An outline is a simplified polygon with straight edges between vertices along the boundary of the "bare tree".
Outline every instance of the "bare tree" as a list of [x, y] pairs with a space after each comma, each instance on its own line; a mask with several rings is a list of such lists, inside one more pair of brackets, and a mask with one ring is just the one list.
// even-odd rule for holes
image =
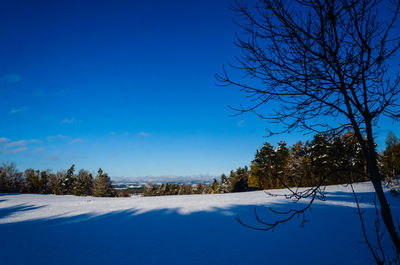
[[[398, 256], [400, 252], [400, 241], [387, 200], [382, 187], [382, 177], [378, 170], [376, 150], [373, 131], [381, 117], [385, 116], [397, 121], [400, 117], [399, 103], [400, 79], [398, 72], [398, 53], [400, 46], [399, 0], [295, 0], [291, 1], [275, 0], [258, 0], [253, 7], [243, 2], [236, 2], [233, 7], [237, 15], [235, 21], [242, 31], [237, 37], [236, 45], [241, 49], [242, 53], [231, 66], [228, 72], [224, 66], [223, 73], [216, 76], [220, 85], [232, 85], [240, 88], [250, 100], [250, 105], [235, 108], [239, 113], [252, 112], [283, 129], [279, 131], [270, 130], [270, 134], [279, 133], [289, 133], [293, 131], [341, 133], [349, 128], [355, 132], [365, 158], [369, 178], [372, 183], [380, 205], [380, 215], [394, 245]], [[311, 196], [311, 203], [318, 195], [321, 182], [315, 188], [300, 194], [293, 191], [292, 195], [297, 199]], [[246, 73], [248, 78], [238, 80], [234, 78], [236, 72]]]

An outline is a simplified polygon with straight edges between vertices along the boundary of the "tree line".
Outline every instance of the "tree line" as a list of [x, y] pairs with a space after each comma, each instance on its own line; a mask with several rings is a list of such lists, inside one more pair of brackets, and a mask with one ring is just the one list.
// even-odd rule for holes
[[164, 183], [160, 185], [153, 185], [152, 183], [148, 183], [145, 187], [143, 192], [143, 196], [153, 196], [174, 195], [178, 195], [201, 194], [209, 194], [214, 193], [211, 185], [205, 184], [200, 183], [192, 185], [186, 184], [168, 183]]
[[[307, 141], [304, 143], [300, 141], [290, 147], [283, 141], [279, 142], [276, 148], [267, 142], [259, 149], [256, 152], [254, 159], [249, 166], [240, 167], [231, 171], [229, 177], [223, 174], [219, 183], [219, 188], [214, 188], [220, 193], [283, 188], [292, 187], [309, 187], [315, 185], [320, 182], [324, 185], [330, 185], [343, 184], [368, 180], [366, 162], [359, 144], [355, 135], [351, 130], [340, 135], [320, 134], [316, 134], [311, 141]], [[378, 154], [378, 164], [382, 176], [389, 180], [399, 176], [400, 172], [400, 141], [393, 133], [389, 133], [386, 142], [386, 149], [380, 154]], [[218, 185], [214, 179], [214, 186]]]
[[[240, 167], [231, 171], [229, 175], [222, 174], [220, 180], [214, 179], [212, 184], [197, 184], [193, 185], [170, 183], [159, 185], [147, 184], [143, 192], [143, 196], [183, 195], [192, 194], [209, 194], [239, 192], [294, 187], [309, 187], [321, 182], [322, 185], [333, 185], [368, 180], [366, 162], [359, 143], [353, 132], [349, 131], [341, 135], [319, 134], [314, 135], [313, 139], [304, 143], [300, 141], [290, 147], [283, 141], [279, 142], [276, 147], [267, 142], [257, 151], [254, 158], [249, 166]], [[47, 170], [42, 171], [32, 169], [28, 169], [23, 172], [18, 171], [14, 163], [0, 165], [0, 192], [32, 193], [66, 195], [109, 197], [130, 195], [125, 191], [116, 192], [111, 183], [110, 177], [100, 168], [95, 177], [87, 170], [81, 169], [76, 175], [74, 164], [66, 171], [59, 171], [54, 174]], [[400, 141], [392, 132], [387, 135], [385, 150], [377, 156], [379, 159], [378, 163], [381, 174], [388, 180], [400, 176]]]
[[75, 175], [75, 165], [73, 165], [66, 171], [59, 171], [55, 173], [52, 173], [48, 170], [41, 170], [27, 169], [23, 172], [19, 172], [16, 168], [15, 163], [8, 164], [4, 163], [0, 167], [0, 193], [34, 193], [45, 194], [68, 195], [85, 196], [108, 197], [112, 197], [116, 196], [116, 191], [113, 189], [110, 178], [100, 167], [95, 177], [87, 170], [82, 169]]
[[[196, 194], [225, 193], [296, 187], [309, 187], [318, 184], [327, 185], [346, 184], [351, 182], [368, 181], [366, 162], [360, 146], [354, 133], [349, 131], [340, 135], [330, 134], [316, 134], [311, 141], [299, 142], [289, 147], [284, 141], [279, 142], [276, 147], [267, 142], [257, 151], [251, 164], [231, 171], [229, 175], [222, 174], [220, 180], [214, 179], [212, 184], [180, 185], [173, 183], [158, 185], [147, 184], [143, 196], [150, 196]], [[400, 141], [393, 133], [389, 133], [386, 142], [386, 149], [377, 156], [379, 168], [382, 176], [389, 180], [400, 175]]]

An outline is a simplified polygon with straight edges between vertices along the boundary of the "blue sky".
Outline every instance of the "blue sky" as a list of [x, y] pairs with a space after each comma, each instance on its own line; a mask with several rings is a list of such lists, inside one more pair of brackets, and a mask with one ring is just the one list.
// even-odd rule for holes
[[[22, 1], [2, 1], [0, 12], [0, 32], [2, 39], [0, 54], [0, 121], [0, 162], [17, 162], [18, 168], [65, 169], [73, 163], [79, 168], [85, 168], [93, 171], [101, 167], [112, 176], [208, 175], [215, 176], [249, 163], [253, 158], [256, 149], [267, 140], [274, 143], [283, 138], [291, 145], [298, 140], [310, 138], [297, 134], [287, 135], [265, 139], [267, 124], [251, 115], [228, 117], [233, 113], [226, 105], [236, 105], [246, 100], [236, 88], [215, 86], [215, 74], [240, 51], [233, 46], [235, 27], [232, 21], [232, 12], [228, 10], [229, 1]], [[389, 129], [395, 131], [399, 126], [385, 123], [377, 138], [378, 143], [382, 143]]]

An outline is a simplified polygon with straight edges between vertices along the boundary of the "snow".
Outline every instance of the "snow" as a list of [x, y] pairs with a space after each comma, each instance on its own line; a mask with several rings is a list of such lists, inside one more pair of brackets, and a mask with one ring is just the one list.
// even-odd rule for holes
[[[151, 197], [105, 198], [27, 194], [0, 194], [0, 264], [8, 265], [17, 264], [157, 264], [287, 264], [374, 264], [363, 238], [359, 220], [350, 188], [342, 186], [330, 186], [326, 188], [327, 201], [317, 201], [306, 215], [308, 221], [303, 228], [297, 218], [279, 227], [274, 231], [255, 231], [240, 225], [236, 219], [238, 215], [246, 224], [259, 225], [254, 218], [254, 206], [265, 220], [272, 221], [281, 217], [269, 211], [268, 206], [278, 211], [301, 206], [283, 198], [268, 196], [264, 191], [224, 194]], [[373, 218], [375, 213], [372, 201], [373, 190], [371, 185], [367, 183], [355, 184], [355, 188], [362, 198], [362, 207], [367, 218]], [[400, 215], [399, 199], [386, 192], [396, 221]], [[285, 194], [287, 190], [273, 190], [273, 194]], [[388, 245], [389, 241], [386, 236], [383, 244]]]

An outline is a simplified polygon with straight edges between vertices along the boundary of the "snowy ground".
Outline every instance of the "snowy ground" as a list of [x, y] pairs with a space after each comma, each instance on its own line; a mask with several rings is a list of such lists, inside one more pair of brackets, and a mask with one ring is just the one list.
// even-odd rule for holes
[[[50, 264], [54, 265], [69, 264], [219, 264], [239, 265], [252, 264], [373, 264], [369, 250], [364, 243], [358, 216], [350, 189], [342, 186], [332, 186], [327, 188], [327, 202], [316, 202], [307, 216], [308, 221], [303, 228], [297, 219], [285, 224], [274, 231], [267, 232], [250, 230], [239, 224], [236, 219], [238, 215], [247, 223], [257, 225], [253, 214], [255, 206], [268, 222], [280, 217], [269, 211], [268, 207], [278, 210], [300, 207], [280, 197], [269, 197], [263, 191], [230, 194], [116, 198], [104, 198], [23, 194], [0, 194], [0, 264], [8, 265], [15, 264]], [[366, 183], [361, 183], [354, 186], [363, 199], [362, 206], [367, 217], [374, 217], [374, 209], [372, 205], [372, 186]], [[387, 192], [396, 220], [400, 215], [400, 197], [394, 197]], [[275, 190], [281, 194], [288, 191]]]

